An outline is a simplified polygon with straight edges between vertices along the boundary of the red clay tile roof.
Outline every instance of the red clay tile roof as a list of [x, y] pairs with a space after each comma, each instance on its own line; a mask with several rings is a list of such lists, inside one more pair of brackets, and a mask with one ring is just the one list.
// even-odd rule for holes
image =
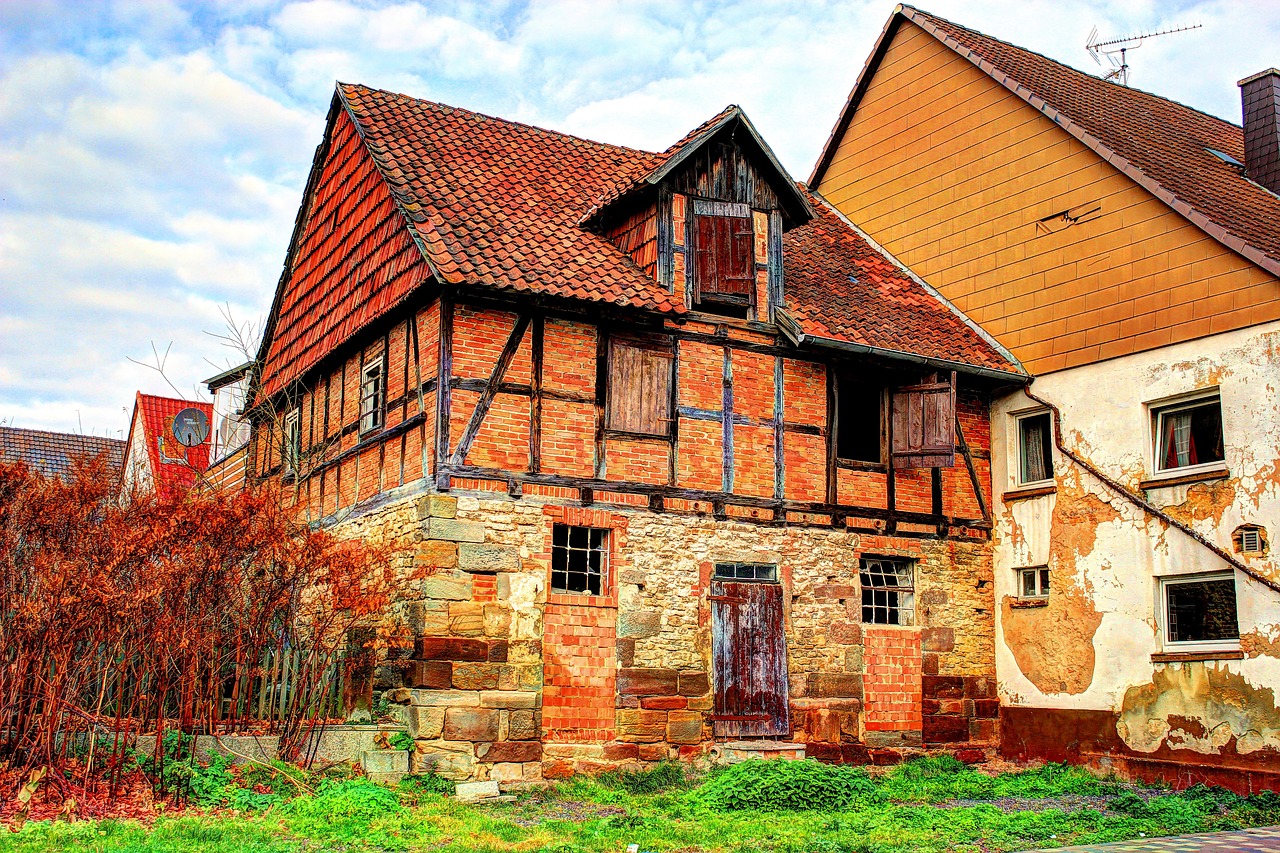
[[156, 491], [161, 494], [169, 494], [174, 487], [184, 487], [192, 485], [209, 464], [209, 441], [189, 448], [179, 444], [172, 432], [174, 417], [184, 408], [202, 409], [212, 425], [212, 404], [148, 395], [138, 391], [124, 460], [128, 460], [131, 454], [138, 451], [133, 446], [136, 424], [141, 420], [142, 432]]
[[784, 234], [784, 303], [804, 334], [924, 358], [1016, 374], [1025, 373], [1013, 358], [975, 325], [819, 197], [809, 193], [810, 205], [818, 215], [809, 223]]
[[48, 476], [62, 476], [70, 470], [74, 460], [83, 457], [93, 457], [103, 453], [111, 466], [117, 470], [121, 469], [126, 444], [123, 440], [77, 434], [62, 433], [6, 427], [0, 427], [0, 461], [13, 463], [22, 462]]
[[576, 227], [594, 200], [608, 195], [615, 187], [653, 169], [660, 155], [591, 141], [448, 106], [350, 84], [339, 84], [338, 90], [383, 175], [409, 219], [436, 275], [443, 281], [598, 301], [674, 314], [683, 313], [684, 306], [638, 268], [628, 257], [602, 236]]
[[814, 170], [810, 183], [816, 186], [832, 157], [882, 52], [901, 19], [914, 22], [1063, 128], [1218, 241], [1273, 273], [1280, 274], [1280, 198], [1245, 178], [1238, 169], [1204, 150], [1211, 147], [1244, 161], [1243, 128], [1162, 97], [1097, 78], [1035, 53], [904, 5], [891, 18]]

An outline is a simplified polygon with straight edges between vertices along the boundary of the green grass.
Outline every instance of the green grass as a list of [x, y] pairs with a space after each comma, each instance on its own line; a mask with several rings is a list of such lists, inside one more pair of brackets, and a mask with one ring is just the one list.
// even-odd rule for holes
[[913, 762], [876, 777], [861, 769], [828, 767], [811, 762], [736, 765], [692, 780], [679, 765], [575, 779], [545, 790], [526, 792], [515, 803], [466, 806], [437, 792], [448, 787], [428, 779], [386, 790], [359, 779], [308, 780], [316, 794], [275, 799], [259, 810], [218, 815], [162, 817], [149, 827], [135, 822], [30, 823], [19, 832], [0, 836], [0, 850], [18, 853], [83, 850], [105, 853], [215, 853], [418, 850], [446, 853], [615, 853], [636, 842], [642, 851], [775, 851], [779, 853], [896, 853], [900, 851], [1011, 851], [1280, 823], [1280, 796], [1268, 794], [1246, 799], [1215, 789], [1198, 788], [1175, 794], [1098, 779], [1080, 770], [1056, 765], [991, 777], [946, 758]]

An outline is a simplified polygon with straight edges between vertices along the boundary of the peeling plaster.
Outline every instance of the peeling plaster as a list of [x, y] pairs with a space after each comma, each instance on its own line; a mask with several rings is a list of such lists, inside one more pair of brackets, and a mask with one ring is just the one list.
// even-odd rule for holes
[[1224, 665], [1209, 666], [1202, 662], [1164, 665], [1156, 670], [1150, 683], [1128, 688], [1122, 700], [1117, 732], [1127, 746], [1137, 751], [1148, 753], [1156, 752], [1162, 745], [1175, 750], [1187, 750], [1202, 754], [1220, 754], [1234, 739], [1236, 754], [1246, 754], [1267, 748], [1280, 748], [1280, 710], [1276, 706], [1274, 689], [1257, 687]]
[[[1280, 625], [1271, 625], [1269, 626], [1261, 626], [1253, 631], [1241, 635], [1240, 640], [1241, 649], [1247, 657], [1252, 658], [1264, 656], [1280, 659]], [[1269, 629], [1264, 632], [1263, 627]]]

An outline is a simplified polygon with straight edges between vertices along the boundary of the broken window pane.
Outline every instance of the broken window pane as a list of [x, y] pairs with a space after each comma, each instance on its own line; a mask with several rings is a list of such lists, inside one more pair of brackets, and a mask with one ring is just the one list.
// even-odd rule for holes
[[1048, 412], [1019, 418], [1019, 446], [1020, 464], [1019, 481], [1021, 485], [1051, 480], [1053, 476], [1052, 457], [1052, 442], [1050, 416]]
[[862, 589], [862, 622], [871, 624], [914, 625], [914, 603], [913, 566], [911, 561], [897, 558], [874, 557], [862, 559], [860, 576]]
[[1227, 641], [1239, 639], [1234, 576], [1228, 575], [1191, 581], [1164, 581], [1167, 638], [1170, 643]]
[[576, 594], [600, 595], [607, 588], [608, 558], [608, 542], [606, 529], [556, 524], [553, 528], [551, 586], [553, 592]]
[[1220, 399], [1213, 398], [1158, 410], [1155, 413], [1156, 421], [1157, 445], [1155, 457], [1158, 471], [1223, 461], [1224, 453]]

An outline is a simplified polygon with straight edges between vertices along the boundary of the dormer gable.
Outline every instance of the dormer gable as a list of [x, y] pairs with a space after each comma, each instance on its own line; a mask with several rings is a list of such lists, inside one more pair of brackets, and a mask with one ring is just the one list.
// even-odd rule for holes
[[814, 213], [808, 201], [739, 106], [733, 105], [708, 120], [662, 154], [653, 168], [594, 207], [583, 220], [584, 227], [599, 231], [630, 256], [637, 265], [691, 309], [768, 323], [782, 300], [782, 233], [812, 220]]

